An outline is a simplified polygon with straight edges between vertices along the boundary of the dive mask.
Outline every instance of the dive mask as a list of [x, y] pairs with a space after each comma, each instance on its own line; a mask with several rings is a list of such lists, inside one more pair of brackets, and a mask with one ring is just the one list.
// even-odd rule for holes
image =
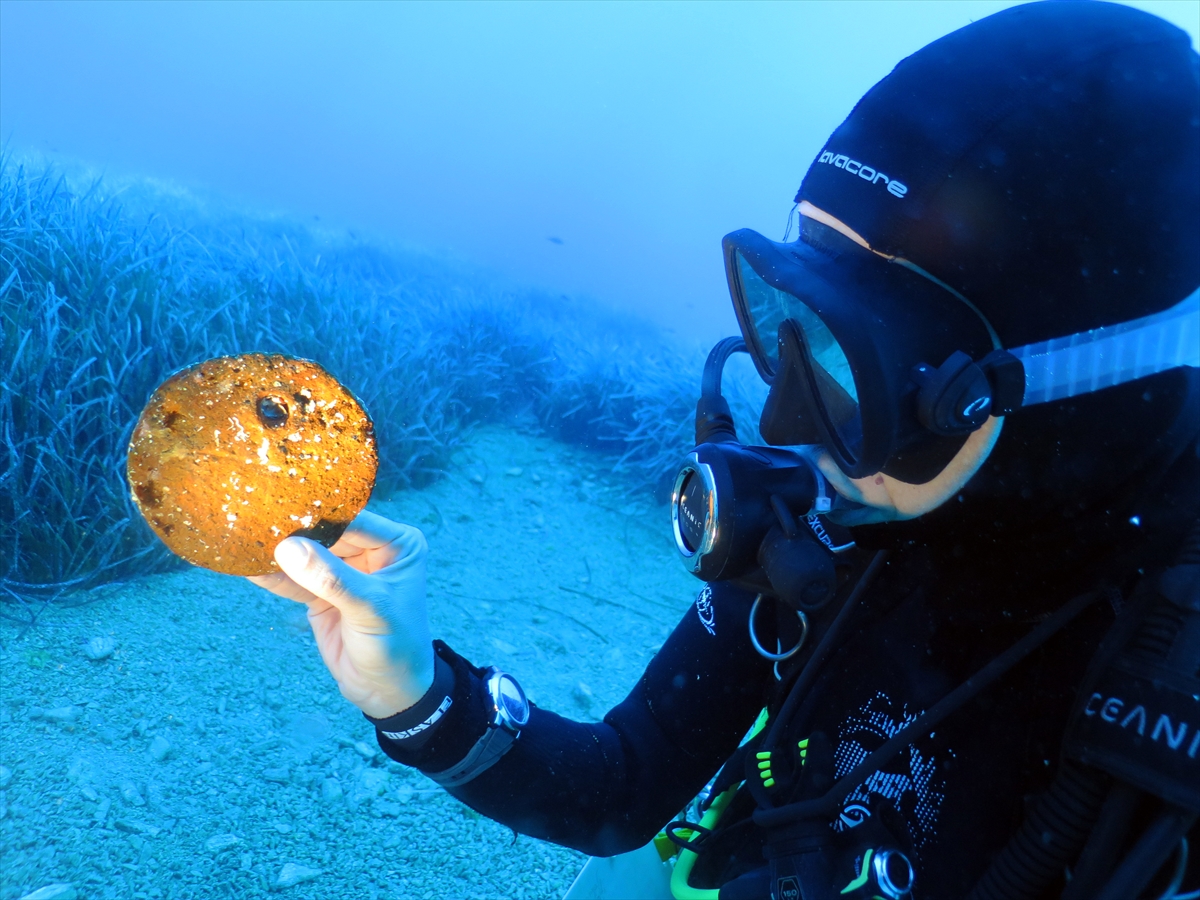
[[[1006, 415], [1019, 408], [1091, 392], [1180, 366], [1200, 367], [1200, 289], [1169, 309], [1138, 319], [1005, 351], [987, 320], [965, 297], [909, 262], [873, 252], [827, 224], [803, 216], [801, 238], [793, 244], [776, 243], [750, 230], [737, 231], [723, 240], [728, 281], [744, 339], [726, 338], [714, 348], [706, 363], [696, 415], [696, 446], [679, 469], [671, 500], [675, 544], [689, 570], [704, 581], [727, 581], [777, 598], [798, 611], [819, 609], [831, 599], [836, 582], [834, 566], [853, 543], [849, 534], [825, 514], [862, 507], [836, 492], [814, 462], [823, 448], [850, 479], [883, 473], [911, 485], [925, 484], [937, 477], [989, 417]], [[758, 429], [769, 446], [740, 445], [720, 381], [725, 362], [734, 352], [748, 352], [770, 389]]]
[[759, 427], [768, 444], [779, 446], [819, 444], [829, 451], [843, 473], [854, 479], [882, 473], [909, 484], [924, 484], [938, 475], [989, 416], [1005, 416], [1020, 407], [1089, 392], [1175, 367], [1200, 365], [1200, 293], [1195, 292], [1170, 309], [1140, 319], [1023, 347], [1004, 350], [990, 323], [967, 298], [911, 262], [875, 252], [817, 219], [802, 215], [800, 240], [780, 244], [746, 229], [723, 238], [727, 281], [747, 348], [761, 377], [771, 386]]

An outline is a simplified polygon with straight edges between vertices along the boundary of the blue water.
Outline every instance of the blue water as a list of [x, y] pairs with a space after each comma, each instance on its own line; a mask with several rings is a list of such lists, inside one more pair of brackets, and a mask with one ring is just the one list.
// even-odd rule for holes
[[[429, 537], [432, 628], [475, 662], [515, 671], [543, 707], [594, 720], [627, 691], [699, 586], [677, 561], [661, 496], [662, 474], [685, 447], [705, 348], [735, 329], [719, 253], [720, 236], [741, 226], [781, 235], [804, 169], [859, 96], [907, 54], [947, 32], [1012, 4], [987, 0], [769, 4], [334, 4], [0, 3], [0, 228], [0, 383], [0, 674], [0, 900], [16, 900], [39, 888], [49, 900], [233, 897], [559, 897], [583, 863], [580, 854], [521, 838], [470, 813], [418, 774], [385, 760], [320, 663], [301, 608], [235, 578], [132, 555], [153, 542], [128, 504], [120, 457], [136, 411], [166, 372], [208, 355], [264, 349], [314, 357], [345, 379], [375, 414], [386, 471], [371, 508], [424, 529]], [[763, 388], [740, 358], [726, 380], [741, 427], [751, 429]], [[1134, 2], [1200, 39], [1200, 1]], [[10, 248], [24, 240], [32, 262], [17, 264]]]
[[[85, 162], [111, 173], [145, 175], [221, 192], [256, 209], [277, 210], [459, 256], [527, 285], [595, 297], [710, 343], [736, 327], [725, 294], [718, 240], [739, 226], [781, 235], [792, 197], [808, 164], [856, 100], [901, 58], [941, 35], [1011, 4], [1002, 0], [767, 4], [322, 4], [30, 3], [0, 2], [0, 137], [9, 145]], [[1197, 41], [1200, 6], [1190, 0], [1135, 3], [1186, 28]]]

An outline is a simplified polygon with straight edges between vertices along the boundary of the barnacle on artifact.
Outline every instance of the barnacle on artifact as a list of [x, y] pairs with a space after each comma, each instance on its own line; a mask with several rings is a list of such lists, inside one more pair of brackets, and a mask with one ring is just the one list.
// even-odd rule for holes
[[208, 360], [178, 371], [156, 389], [138, 420], [130, 442], [127, 472], [133, 500], [151, 527], [173, 552], [191, 563], [231, 575], [258, 575], [279, 570], [272, 554], [278, 542], [291, 535], [301, 535], [331, 546], [366, 504], [374, 484], [378, 463], [372, 420], [351, 392], [314, 362], [275, 355], [249, 354]]

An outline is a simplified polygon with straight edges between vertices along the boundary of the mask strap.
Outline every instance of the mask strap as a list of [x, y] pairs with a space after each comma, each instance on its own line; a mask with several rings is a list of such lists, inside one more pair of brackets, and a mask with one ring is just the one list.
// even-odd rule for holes
[[1200, 367], [1200, 288], [1172, 308], [1138, 319], [1016, 348], [1008, 351], [1021, 360], [1025, 374], [1023, 407], [1088, 393], [1182, 366]]
[[[944, 289], [974, 312], [988, 331], [994, 350], [999, 350], [1003, 346], [995, 330], [985, 315], [969, 300], [960, 292], [910, 260], [885, 253], [874, 248], [863, 237], [840, 220], [805, 200], [798, 203], [797, 208], [801, 216], [811, 218], [837, 231], [877, 256], [889, 262], [906, 268]], [[784, 239], [786, 243], [787, 234]]]

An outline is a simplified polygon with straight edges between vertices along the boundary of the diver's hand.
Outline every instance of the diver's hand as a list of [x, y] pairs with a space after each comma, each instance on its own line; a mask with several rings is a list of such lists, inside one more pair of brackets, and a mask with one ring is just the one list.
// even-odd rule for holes
[[426, 539], [418, 529], [363, 511], [330, 549], [300, 536], [287, 538], [278, 545], [274, 555], [283, 572], [251, 577], [251, 581], [283, 597], [307, 604], [309, 621], [324, 661], [346, 699], [373, 718], [385, 718], [415, 704], [433, 684], [434, 660], [426, 609]]

